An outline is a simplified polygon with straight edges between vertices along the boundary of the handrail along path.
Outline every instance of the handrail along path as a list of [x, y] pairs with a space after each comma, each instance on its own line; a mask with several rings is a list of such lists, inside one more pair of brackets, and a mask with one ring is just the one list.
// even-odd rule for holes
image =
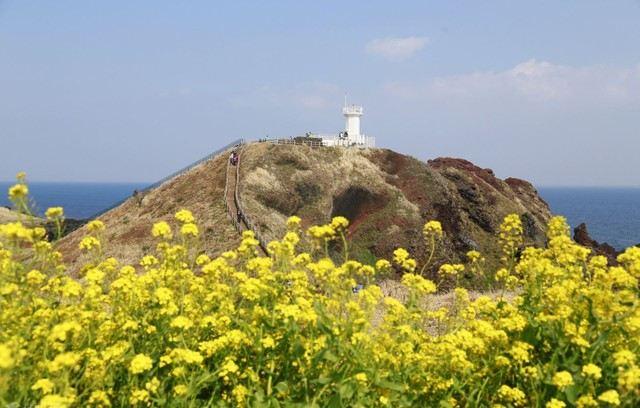
[[244, 210], [239, 196], [240, 174], [240, 168], [242, 152], [245, 146], [244, 140], [237, 147], [237, 162], [232, 166], [230, 158], [227, 162], [225, 181], [225, 186], [224, 201], [227, 212], [235, 228], [240, 234], [246, 230], [250, 230], [254, 232], [255, 237], [258, 241], [261, 249], [264, 254], [268, 254], [267, 250], [267, 246], [259, 231], [251, 221]]

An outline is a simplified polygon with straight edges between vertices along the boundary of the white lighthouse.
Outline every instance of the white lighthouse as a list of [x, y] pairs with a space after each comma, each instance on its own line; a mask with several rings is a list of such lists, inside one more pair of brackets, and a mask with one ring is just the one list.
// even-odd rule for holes
[[363, 107], [359, 105], [347, 105], [345, 95], [345, 103], [343, 107], [342, 112], [345, 118], [345, 130], [336, 135], [316, 135], [322, 138], [323, 145], [328, 146], [362, 147], [375, 147], [375, 138], [366, 136], [361, 131], [361, 117], [363, 114]]
[[360, 130], [360, 118], [363, 114], [363, 110], [362, 106], [354, 105], [345, 105], [342, 111], [345, 118], [345, 138], [349, 143], [349, 145], [356, 145], [365, 144]]

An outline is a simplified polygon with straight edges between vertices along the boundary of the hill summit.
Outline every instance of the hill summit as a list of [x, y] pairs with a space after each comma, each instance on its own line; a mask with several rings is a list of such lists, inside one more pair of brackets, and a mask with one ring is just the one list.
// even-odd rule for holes
[[[496, 260], [498, 251], [495, 235], [504, 216], [513, 212], [521, 215], [528, 244], [544, 244], [544, 227], [550, 216], [549, 208], [530, 183], [516, 178], [498, 179], [490, 169], [483, 169], [463, 159], [440, 158], [426, 162], [386, 149], [361, 149], [265, 143], [249, 143], [238, 150], [240, 159], [237, 166], [231, 165], [227, 151], [141, 195], [137, 195], [99, 217], [107, 225], [105, 253], [126, 262], [132, 262], [155, 248], [150, 232], [152, 223], [161, 220], [173, 223], [173, 214], [181, 208], [190, 209], [198, 221], [202, 233], [203, 251], [213, 257], [239, 244], [239, 231], [250, 226], [264, 243], [283, 236], [286, 218], [295, 214], [303, 219], [303, 226], [326, 223], [334, 216], [343, 215], [351, 221], [348, 231], [354, 257], [365, 262], [380, 257], [389, 257], [396, 247], [405, 247], [418, 257], [425, 252], [422, 234], [423, 224], [429, 220], [440, 220], [445, 234], [441, 256], [448, 261], [460, 260], [467, 251], [474, 249], [482, 252], [490, 263]], [[78, 244], [85, 232], [84, 226], [62, 239], [59, 246], [72, 269], [80, 260]], [[243, 213], [236, 219], [235, 199]], [[241, 224], [233, 228], [239, 218]]]

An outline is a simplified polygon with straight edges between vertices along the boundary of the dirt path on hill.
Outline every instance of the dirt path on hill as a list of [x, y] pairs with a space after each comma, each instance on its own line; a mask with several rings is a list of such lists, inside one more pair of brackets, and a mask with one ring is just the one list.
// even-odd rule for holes
[[237, 231], [240, 233], [248, 229], [244, 216], [239, 212], [236, 200], [238, 176], [238, 172], [239, 168], [238, 164], [233, 165], [229, 159], [227, 163], [226, 177], [225, 200], [229, 215]]

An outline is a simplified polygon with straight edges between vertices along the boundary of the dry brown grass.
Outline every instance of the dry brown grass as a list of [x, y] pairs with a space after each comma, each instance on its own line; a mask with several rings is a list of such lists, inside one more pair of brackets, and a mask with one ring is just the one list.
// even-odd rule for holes
[[[304, 222], [313, 223], [325, 222], [329, 220], [333, 209], [333, 197], [350, 187], [360, 187], [378, 195], [391, 197], [395, 200], [399, 216], [413, 218], [419, 223], [420, 213], [418, 206], [406, 199], [399, 189], [388, 184], [384, 172], [366, 157], [367, 150], [339, 148], [328, 148], [314, 149], [307, 146], [285, 146], [262, 143], [248, 145], [242, 157], [240, 195], [246, 211], [252, 219], [259, 220], [262, 234], [267, 240], [279, 238], [285, 231], [285, 223], [287, 216], [295, 214], [301, 216]], [[296, 193], [299, 186], [315, 186], [320, 193], [314, 200], [300, 199]]]
[[0, 207], [0, 224], [9, 223], [19, 221], [29, 225], [40, 225], [44, 223], [43, 219], [35, 217], [28, 217], [19, 213], [4, 207]]
[[[453, 291], [448, 292], [438, 293], [426, 297], [420, 304], [421, 307], [431, 311], [436, 311], [445, 308], [451, 312], [455, 311], [455, 295]], [[400, 282], [389, 279], [378, 282], [378, 283], [384, 295], [394, 298], [402, 302], [406, 302], [408, 298], [408, 290]], [[502, 299], [507, 302], [511, 302], [517, 294], [515, 292], [496, 290], [489, 290], [483, 291], [469, 290], [469, 300], [473, 301], [482, 296], [486, 296], [494, 300]], [[434, 324], [428, 323], [425, 328], [431, 335], [437, 335], [446, 333], [450, 328]], [[382, 306], [378, 306], [374, 313], [373, 320], [374, 325], [382, 322], [384, 315], [384, 310]]]
[[[378, 283], [384, 295], [392, 297], [402, 302], [406, 301], [408, 297], [408, 290], [400, 282], [390, 279], [385, 279]], [[455, 295], [453, 291], [434, 294], [429, 296], [429, 302], [425, 305], [431, 310], [437, 310], [443, 307], [448, 308], [453, 306], [455, 299]], [[506, 301], [510, 301], [516, 296], [515, 292], [496, 290], [490, 290], [482, 291], [468, 290], [470, 300], [473, 301], [482, 296], [487, 296], [492, 299], [496, 300], [502, 297]]]
[[[225, 152], [199, 165], [188, 172], [168, 181], [157, 188], [145, 193], [140, 201], [132, 197], [120, 206], [99, 217], [106, 225], [104, 248], [106, 256], [112, 256], [122, 263], [135, 265], [143, 255], [154, 252], [156, 243], [150, 233], [153, 223], [163, 220], [175, 226], [174, 213], [183, 208], [191, 210], [198, 222], [203, 244], [202, 251], [212, 257], [239, 244], [239, 236], [228, 219], [224, 205], [225, 168], [229, 152]], [[61, 240], [57, 247], [62, 253], [65, 261], [72, 272], [76, 273], [83, 260], [78, 245], [81, 239], [87, 232], [86, 227], [82, 227]]]

